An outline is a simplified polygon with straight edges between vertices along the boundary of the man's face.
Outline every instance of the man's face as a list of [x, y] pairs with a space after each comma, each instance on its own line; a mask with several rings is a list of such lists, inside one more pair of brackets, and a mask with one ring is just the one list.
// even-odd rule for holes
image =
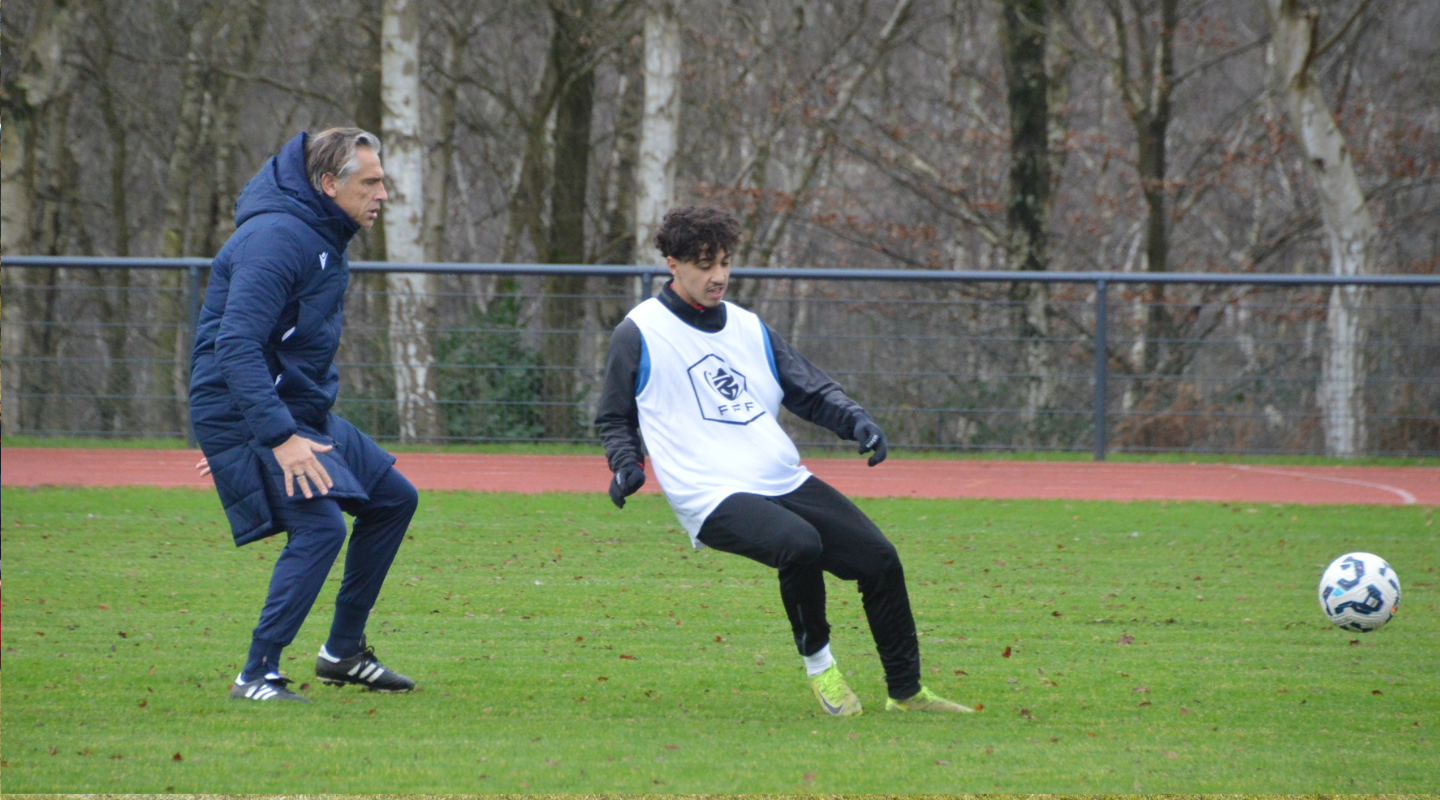
[[731, 255], [722, 249], [716, 258], [701, 257], [694, 261], [680, 261], [673, 257], [667, 257], [667, 265], [673, 277], [673, 289], [681, 299], [694, 306], [715, 307], [722, 301], [727, 287], [731, 266]]
[[356, 148], [356, 158], [360, 167], [348, 176], [343, 183], [337, 180], [333, 174], [328, 173], [321, 177], [322, 190], [330, 197], [360, 225], [367, 228], [371, 227], [378, 216], [382, 203], [388, 199], [384, 186], [384, 172], [378, 155], [370, 148], [361, 146]]

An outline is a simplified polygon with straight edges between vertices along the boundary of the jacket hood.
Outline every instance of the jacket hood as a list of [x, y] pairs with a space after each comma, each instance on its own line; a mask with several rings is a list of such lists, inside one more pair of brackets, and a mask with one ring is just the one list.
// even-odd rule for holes
[[267, 160], [260, 170], [245, 186], [236, 202], [235, 221], [237, 228], [253, 217], [267, 213], [285, 213], [301, 219], [342, 253], [361, 226], [328, 196], [314, 190], [308, 182], [303, 154], [309, 134], [301, 132], [282, 147], [279, 153]]

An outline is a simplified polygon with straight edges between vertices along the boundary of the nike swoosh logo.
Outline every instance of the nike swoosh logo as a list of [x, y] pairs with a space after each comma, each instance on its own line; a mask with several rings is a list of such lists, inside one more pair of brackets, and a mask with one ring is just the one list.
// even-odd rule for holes
[[820, 695], [820, 700], [824, 708], [832, 715], [840, 715], [842, 710], [843, 703], [840, 705], [834, 705], [830, 704], [823, 695]]

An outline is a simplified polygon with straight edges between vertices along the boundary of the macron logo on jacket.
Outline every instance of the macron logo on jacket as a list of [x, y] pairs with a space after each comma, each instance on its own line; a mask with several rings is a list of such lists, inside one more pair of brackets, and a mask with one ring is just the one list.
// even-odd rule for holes
[[322, 252], [319, 256], [320, 267], [322, 271], [326, 269], [328, 257], [328, 252]]

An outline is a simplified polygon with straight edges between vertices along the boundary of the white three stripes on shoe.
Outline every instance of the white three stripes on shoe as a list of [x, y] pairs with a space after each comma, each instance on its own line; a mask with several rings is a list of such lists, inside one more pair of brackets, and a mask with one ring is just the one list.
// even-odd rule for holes
[[383, 669], [377, 664], [372, 662], [368, 664], [364, 672], [361, 673], [359, 677], [372, 683], [383, 673]]

